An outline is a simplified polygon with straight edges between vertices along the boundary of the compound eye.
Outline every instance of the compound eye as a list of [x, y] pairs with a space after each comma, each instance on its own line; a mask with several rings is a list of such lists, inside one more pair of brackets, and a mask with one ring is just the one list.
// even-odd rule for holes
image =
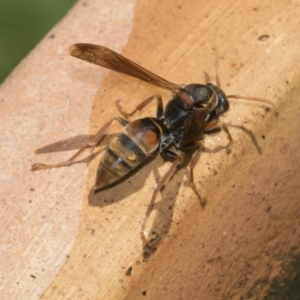
[[221, 101], [222, 105], [222, 109], [224, 113], [225, 112], [229, 110], [229, 102], [225, 96], [224, 99], [223, 97]]

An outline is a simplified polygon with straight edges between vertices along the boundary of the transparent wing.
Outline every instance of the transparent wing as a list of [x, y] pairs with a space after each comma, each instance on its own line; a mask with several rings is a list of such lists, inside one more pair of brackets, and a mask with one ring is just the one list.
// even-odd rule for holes
[[70, 54], [73, 56], [94, 64], [98, 65], [111, 70], [131, 76], [137, 78], [155, 86], [175, 92], [179, 89], [178, 85], [170, 82], [147, 70], [137, 64], [133, 62], [121, 55], [105, 47], [97, 45], [80, 43], [72, 45], [69, 49]]

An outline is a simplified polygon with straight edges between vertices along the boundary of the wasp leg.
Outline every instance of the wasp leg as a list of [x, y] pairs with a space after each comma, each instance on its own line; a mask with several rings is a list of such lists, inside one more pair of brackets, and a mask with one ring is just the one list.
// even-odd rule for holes
[[166, 149], [161, 153], [168, 158], [173, 160], [173, 162], [170, 168], [169, 169], [163, 176], [155, 185], [154, 190], [151, 201], [146, 212], [146, 214], [141, 227], [141, 238], [144, 246], [148, 245], [148, 241], [145, 235], [145, 229], [147, 221], [153, 209], [155, 201], [157, 194], [161, 189], [170, 179], [176, 170], [177, 166], [179, 165], [181, 161], [180, 157], [171, 151]]
[[157, 112], [156, 114], [157, 118], [161, 118], [163, 115], [163, 104], [162, 100], [161, 95], [154, 95], [150, 97], [141, 102], [132, 112], [128, 113], [124, 111], [122, 104], [120, 100], [116, 101], [116, 104], [118, 109], [123, 116], [127, 119], [137, 112], [138, 111], [140, 111], [154, 99], [158, 100], [157, 101]]
[[198, 197], [201, 205], [203, 207], [206, 205], [207, 201], [207, 199], [201, 195], [200, 191], [199, 191], [194, 182], [194, 177], [193, 170], [200, 157], [201, 153], [203, 149], [203, 142], [201, 141], [195, 141], [200, 144], [194, 155], [189, 165], [190, 171], [190, 185]]
[[70, 158], [68, 160], [55, 164], [51, 164], [37, 163], [33, 164], [31, 170], [33, 171], [47, 169], [54, 168], [58, 168], [63, 166], [67, 166], [73, 163], [75, 159], [83, 153], [85, 149], [90, 148], [94, 148], [102, 139], [105, 133], [108, 129], [113, 121], [114, 120], [118, 121], [121, 125], [126, 126], [129, 122], [119, 117], [114, 117], [116, 118], [113, 118], [102, 127], [90, 141]]
[[211, 122], [206, 124], [205, 128], [204, 129], [205, 132], [214, 131], [212, 130], [220, 129], [224, 130], [227, 135], [229, 142], [226, 148], [227, 148], [226, 151], [229, 152], [230, 152], [232, 148], [233, 140], [228, 128], [228, 126], [224, 123], [220, 121], [213, 121]]

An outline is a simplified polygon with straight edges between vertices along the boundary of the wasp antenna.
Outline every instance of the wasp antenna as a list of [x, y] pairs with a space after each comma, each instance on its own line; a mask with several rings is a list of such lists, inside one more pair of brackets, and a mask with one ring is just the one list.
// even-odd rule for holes
[[214, 49], [216, 53], [215, 59], [216, 75], [216, 82], [218, 87], [221, 88], [220, 70], [219, 65], [219, 51], [217, 47], [215, 48]]
[[243, 99], [253, 101], [259, 102], [263, 103], [268, 104], [273, 107], [276, 111], [278, 110], [277, 106], [274, 102], [270, 100], [265, 98], [253, 97], [246, 96], [234, 95], [228, 95], [225, 97], [230, 98], [239, 99]]

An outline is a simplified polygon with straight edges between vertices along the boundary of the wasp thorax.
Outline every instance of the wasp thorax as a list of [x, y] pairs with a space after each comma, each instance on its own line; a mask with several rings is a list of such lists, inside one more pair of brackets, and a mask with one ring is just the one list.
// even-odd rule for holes
[[213, 95], [213, 90], [208, 87], [207, 85], [199, 84], [190, 84], [185, 87], [185, 89], [192, 97], [194, 101], [194, 107], [199, 108], [197, 107], [201, 107], [204, 104], [208, 103]]

